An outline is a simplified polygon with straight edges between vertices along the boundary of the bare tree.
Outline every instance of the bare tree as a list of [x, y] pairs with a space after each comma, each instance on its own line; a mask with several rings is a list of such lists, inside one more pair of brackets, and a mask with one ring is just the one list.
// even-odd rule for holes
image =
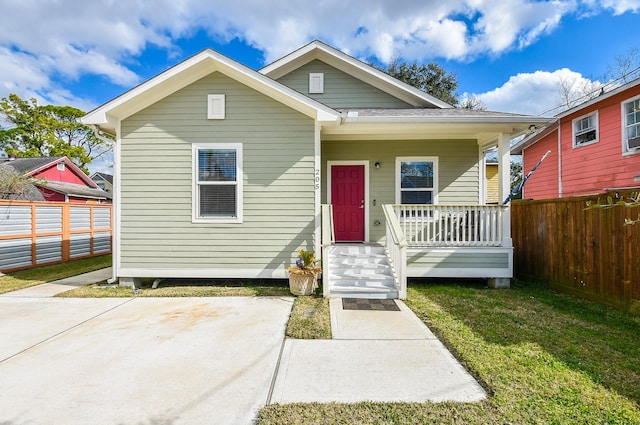
[[620, 79], [622, 85], [636, 78], [640, 72], [640, 49], [637, 47], [633, 47], [623, 54], [614, 56], [613, 63], [610, 63], [605, 74], [605, 80], [611, 81]]
[[560, 77], [556, 84], [557, 90], [556, 94], [559, 107], [564, 110], [569, 109], [579, 104], [594, 98], [598, 97], [603, 86], [599, 81], [593, 81], [587, 78], [583, 78], [576, 74], [568, 76]]

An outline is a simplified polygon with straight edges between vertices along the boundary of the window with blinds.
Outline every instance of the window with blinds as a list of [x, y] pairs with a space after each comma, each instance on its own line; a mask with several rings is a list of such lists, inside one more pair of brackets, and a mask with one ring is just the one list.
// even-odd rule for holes
[[242, 214], [241, 202], [242, 190], [241, 156], [242, 152], [242, 144], [199, 144], [194, 146], [194, 221], [241, 222]]
[[417, 157], [415, 158], [397, 158], [396, 169], [396, 202], [400, 204], [434, 204], [437, 196], [437, 158], [433, 157]]

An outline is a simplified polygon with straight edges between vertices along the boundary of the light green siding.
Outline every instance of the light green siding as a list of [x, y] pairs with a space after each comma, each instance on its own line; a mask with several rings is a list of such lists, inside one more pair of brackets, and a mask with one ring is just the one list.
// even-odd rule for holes
[[[299, 247], [312, 248], [314, 225], [314, 124], [313, 120], [219, 73], [213, 73], [143, 110], [123, 122], [121, 140], [121, 268], [176, 269], [217, 269], [285, 270]], [[243, 163], [244, 218], [241, 224], [192, 223], [192, 143], [242, 143]], [[207, 120], [207, 94], [226, 94], [226, 120]]]
[[[412, 108], [413, 106], [375, 87], [337, 69], [319, 60], [315, 60], [278, 79], [279, 82], [332, 108]], [[324, 73], [324, 94], [309, 94], [309, 73]]]
[[[370, 241], [378, 242], [383, 239], [385, 230], [383, 225], [375, 225], [376, 220], [384, 224], [383, 204], [395, 204], [396, 157], [425, 156], [438, 157], [439, 204], [479, 204], [479, 196], [478, 143], [474, 140], [422, 140], [420, 141], [324, 141], [322, 145], [323, 173], [323, 203], [329, 203], [326, 198], [327, 188], [327, 161], [346, 160], [362, 160], [369, 161], [369, 217]], [[381, 166], [378, 170], [373, 165], [380, 161]], [[376, 205], [372, 205], [375, 199]]]
[[431, 251], [413, 252], [409, 251], [407, 255], [407, 263], [409, 270], [418, 268], [429, 269], [505, 269], [509, 267], [509, 254], [506, 252], [453, 252], [433, 250]]

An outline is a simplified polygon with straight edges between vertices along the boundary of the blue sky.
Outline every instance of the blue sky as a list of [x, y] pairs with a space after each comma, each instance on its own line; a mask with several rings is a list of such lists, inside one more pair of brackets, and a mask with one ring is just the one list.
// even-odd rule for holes
[[544, 1], [522, 0], [327, 0], [312, 2], [305, 0], [142, 0], [130, 2], [71, 0], [4, 0], [0, 17], [0, 98], [14, 92], [23, 97], [36, 97], [40, 102], [75, 106], [87, 111], [109, 100], [207, 47], [212, 48], [244, 64], [257, 69], [314, 39], [319, 39], [359, 59], [384, 63], [395, 57], [410, 62], [436, 62], [457, 75], [460, 95], [476, 95], [491, 110], [540, 115], [558, 104], [557, 87], [559, 81], [569, 82], [578, 90], [605, 82], [603, 76], [616, 57], [640, 48], [640, 0], [562, 0]]

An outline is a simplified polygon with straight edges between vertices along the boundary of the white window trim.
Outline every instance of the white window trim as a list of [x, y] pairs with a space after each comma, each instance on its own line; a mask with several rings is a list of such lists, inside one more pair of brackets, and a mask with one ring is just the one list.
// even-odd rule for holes
[[[309, 94], [323, 94], [324, 92], [324, 73], [309, 73]], [[314, 83], [315, 79], [318, 79], [319, 83], [317, 86]]]
[[225, 111], [226, 107], [225, 104], [226, 100], [224, 94], [207, 94], [207, 118], [211, 120], [221, 120], [225, 119]]
[[65, 171], [65, 163], [63, 162], [59, 162], [56, 167], [58, 171]]
[[[243, 222], [243, 156], [242, 143], [194, 143], [192, 146], [192, 223], [234, 223], [238, 224]], [[198, 151], [201, 149], [236, 149], [236, 217], [199, 217], [199, 210], [198, 169]]]
[[433, 195], [432, 197], [433, 201], [432, 205], [438, 205], [439, 189], [438, 166], [438, 157], [396, 157], [395, 182], [395, 196], [396, 204], [401, 205], [401, 180], [400, 176], [401, 166], [401, 162], [433, 162], [433, 170], [434, 174], [433, 183]]
[[629, 149], [628, 146], [627, 132], [626, 129], [627, 128], [626, 121], [625, 104], [640, 99], [640, 95], [627, 99], [621, 102], [621, 131], [622, 151], [622, 155], [625, 156], [640, 154], [640, 148]]
[[[600, 134], [599, 129], [599, 115], [597, 110], [581, 116], [572, 120], [572, 145], [574, 149], [584, 147], [598, 142]], [[593, 116], [594, 125], [596, 134], [596, 138], [594, 140], [582, 143], [576, 143], [576, 138], [579, 134], [576, 134], [576, 122], [588, 117]]]

